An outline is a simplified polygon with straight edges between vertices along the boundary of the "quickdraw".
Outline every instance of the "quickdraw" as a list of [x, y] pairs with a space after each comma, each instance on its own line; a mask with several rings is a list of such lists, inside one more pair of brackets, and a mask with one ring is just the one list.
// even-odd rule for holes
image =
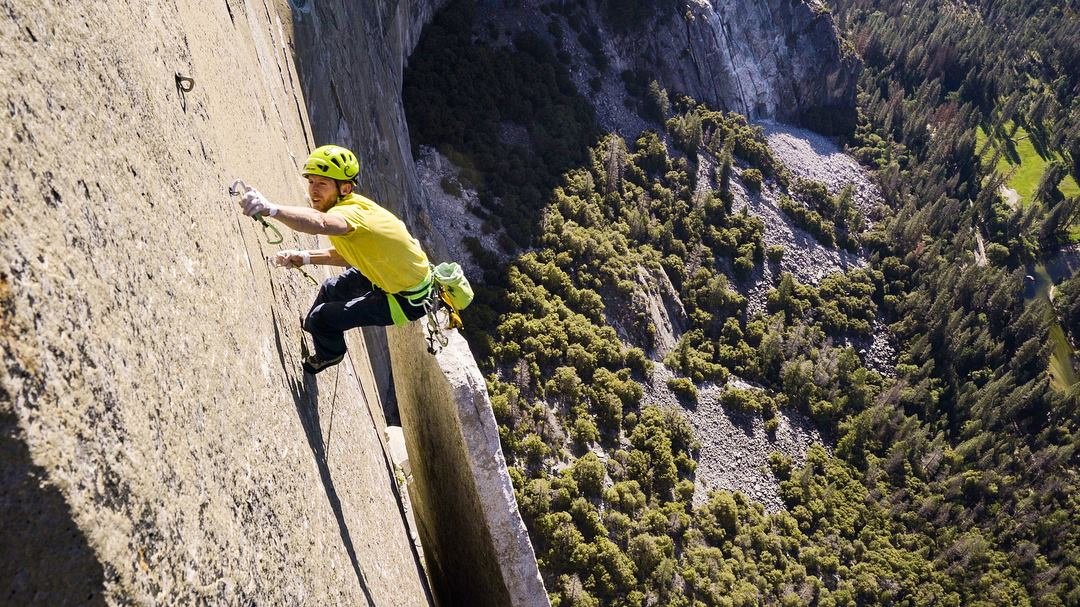
[[[283, 238], [279, 230], [272, 224], [266, 221], [264, 217], [260, 216], [252, 216], [252, 219], [256, 220], [262, 224], [263, 235], [266, 240], [267, 244], [279, 244], [283, 242]], [[246, 184], [241, 180], [237, 178], [230, 186], [228, 191], [231, 196], [240, 196], [247, 188]], [[319, 286], [319, 281], [299, 265], [293, 264], [292, 267], [300, 272], [313, 286]]]
[[[283, 242], [283, 238], [279, 230], [274, 226], [265, 220], [262, 216], [257, 215], [251, 217], [262, 224], [263, 235], [266, 240], [267, 244], [279, 244]], [[229, 194], [232, 196], [240, 196], [248, 188], [242, 180], [238, 179], [229, 186]]]
[[431, 293], [424, 303], [427, 320], [425, 326], [426, 336], [428, 343], [428, 353], [434, 355], [448, 345], [448, 337], [443, 334], [437, 315], [439, 309], [445, 302], [442, 295], [441, 288], [438, 284], [431, 285]]
[[439, 309], [445, 309], [447, 313], [446, 329], [460, 329], [464, 326], [460, 315], [449, 296], [437, 282], [431, 286], [431, 293], [424, 303], [426, 318], [425, 328], [428, 344], [428, 353], [435, 355], [444, 347], [448, 345], [448, 338], [443, 332], [443, 328], [438, 316]]
[[440, 322], [438, 322], [438, 309], [443, 306], [443, 301], [440, 295], [443, 288], [434, 283], [431, 286], [431, 292], [426, 299], [423, 300], [423, 311], [428, 315], [428, 321], [423, 325], [424, 333], [428, 333], [428, 354], [436, 354], [442, 350], [450, 342], [449, 338], [443, 335], [443, 329]]

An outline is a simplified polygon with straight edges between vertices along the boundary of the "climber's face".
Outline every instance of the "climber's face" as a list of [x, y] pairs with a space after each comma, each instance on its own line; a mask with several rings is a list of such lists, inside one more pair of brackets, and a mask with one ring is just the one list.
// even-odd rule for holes
[[335, 205], [340, 197], [351, 193], [353, 187], [351, 183], [336, 181], [328, 177], [317, 175], [307, 175], [309, 197], [313, 208], [321, 212], [325, 212]]

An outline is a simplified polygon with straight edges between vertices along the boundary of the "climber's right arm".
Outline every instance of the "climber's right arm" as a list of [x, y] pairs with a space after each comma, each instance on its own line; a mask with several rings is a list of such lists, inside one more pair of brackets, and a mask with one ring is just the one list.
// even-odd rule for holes
[[260, 216], [269, 216], [283, 223], [294, 230], [308, 234], [325, 235], [344, 235], [350, 233], [353, 229], [344, 219], [338, 216], [329, 214], [307, 207], [277, 205], [271, 202], [255, 189], [249, 188], [243, 195], [240, 201], [240, 206], [245, 214], [253, 217]]
[[308, 207], [290, 206], [275, 206], [277, 211], [271, 216], [294, 230], [308, 234], [323, 235], [346, 235], [354, 229], [341, 217], [321, 212]]

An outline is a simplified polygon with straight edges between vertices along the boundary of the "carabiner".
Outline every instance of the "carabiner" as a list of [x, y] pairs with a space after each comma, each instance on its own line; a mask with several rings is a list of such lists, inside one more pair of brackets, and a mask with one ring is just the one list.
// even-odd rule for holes
[[[283, 237], [278, 229], [273, 225], [267, 222], [263, 216], [252, 216], [252, 219], [257, 221], [262, 224], [263, 235], [266, 240], [267, 244], [279, 244], [283, 242]], [[237, 179], [229, 186], [229, 194], [232, 196], [239, 196], [249, 188], [242, 180]]]

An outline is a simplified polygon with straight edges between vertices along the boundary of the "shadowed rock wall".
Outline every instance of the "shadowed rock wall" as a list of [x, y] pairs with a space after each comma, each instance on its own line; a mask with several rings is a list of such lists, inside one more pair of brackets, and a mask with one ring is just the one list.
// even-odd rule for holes
[[[47, 470], [35, 465], [26, 443], [26, 438], [11, 410], [0, 410], [0, 459], [3, 463], [0, 499], [0, 546], [4, 546], [4, 557], [0, 562], [0, 596], [6, 604], [104, 605], [104, 570], [82, 530], [75, 524], [73, 514], [61, 491], [49, 482]], [[64, 572], [63, 580], [53, 579], [57, 572]], [[11, 394], [2, 392], [0, 397], [9, 401]]]

